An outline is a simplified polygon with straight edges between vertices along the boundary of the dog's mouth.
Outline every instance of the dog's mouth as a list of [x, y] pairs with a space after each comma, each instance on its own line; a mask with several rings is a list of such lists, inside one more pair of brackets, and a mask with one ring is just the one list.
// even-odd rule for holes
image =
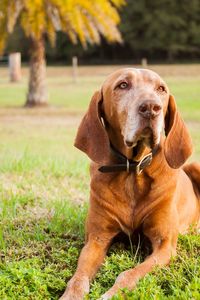
[[138, 141], [135, 147], [133, 147], [132, 157], [135, 159], [136, 158], [142, 155], [140, 154], [143, 153], [144, 145], [143, 141], [141, 140], [139, 141]]
[[145, 151], [151, 151], [155, 148], [156, 148], [159, 143], [160, 139], [160, 137], [153, 129], [149, 127], [145, 127], [141, 132], [139, 132], [136, 134], [131, 147], [128, 148], [132, 148], [132, 156], [136, 161], [140, 159], [143, 155]]

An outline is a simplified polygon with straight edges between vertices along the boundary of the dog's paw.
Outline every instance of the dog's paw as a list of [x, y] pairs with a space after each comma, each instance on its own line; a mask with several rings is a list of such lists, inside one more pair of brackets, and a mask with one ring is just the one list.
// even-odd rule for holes
[[119, 287], [115, 286], [113, 286], [113, 287], [106, 292], [106, 293], [101, 296], [100, 300], [106, 300], [110, 299], [115, 295], [119, 293], [120, 293], [122, 297], [124, 295], [122, 294], [121, 293], [119, 289]]
[[121, 299], [124, 299], [125, 296], [124, 295], [123, 289], [126, 289], [131, 290], [135, 287], [136, 281], [136, 274], [134, 274], [134, 270], [130, 269], [132, 270], [123, 271], [125, 272], [120, 273], [116, 280], [115, 284], [104, 294], [101, 296], [100, 300], [106, 300], [110, 299], [115, 295], [117, 294], [121, 296]]
[[104, 296], [103, 294], [99, 300], [107, 300], [111, 298], [107, 295], [105, 293]]
[[79, 278], [75, 277], [71, 277], [73, 278], [68, 282], [68, 285], [64, 293], [60, 298], [59, 300], [83, 300], [85, 295], [87, 295], [89, 292], [89, 279], [86, 277]]
[[111, 299], [112, 296], [108, 295], [110, 294], [105, 293], [104, 296], [103, 294], [99, 300], [106, 300]]

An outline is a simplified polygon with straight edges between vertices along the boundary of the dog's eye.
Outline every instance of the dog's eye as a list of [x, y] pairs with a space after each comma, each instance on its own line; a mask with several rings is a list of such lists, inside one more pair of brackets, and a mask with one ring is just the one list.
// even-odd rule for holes
[[165, 87], [162, 85], [160, 85], [157, 90], [162, 93], [166, 91]]
[[117, 86], [121, 89], [126, 89], [128, 87], [128, 83], [126, 82], [122, 82]]

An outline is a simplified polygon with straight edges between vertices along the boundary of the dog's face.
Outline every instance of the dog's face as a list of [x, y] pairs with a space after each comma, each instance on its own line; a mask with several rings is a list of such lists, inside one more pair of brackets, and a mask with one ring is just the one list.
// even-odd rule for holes
[[138, 69], [128, 68], [126, 69], [120, 70], [110, 75], [104, 83], [102, 88], [103, 94], [103, 108], [105, 115], [105, 119], [108, 120], [110, 126], [115, 130], [120, 130], [125, 146], [132, 149], [138, 145], [153, 148], [160, 143], [161, 132], [164, 127], [164, 119], [167, 109], [169, 98], [169, 90], [166, 84], [160, 76], [152, 71], [144, 69]]
[[[110, 145], [111, 144], [128, 158], [139, 161], [148, 149], [152, 149], [160, 143], [162, 129], [164, 128], [163, 136], [167, 135], [162, 146], [167, 163], [173, 168], [178, 168], [184, 163], [191, 153], [192, 149], [192, 145], [190, 137], [186, 127], [177, 109], [174, 97], [169, 94], [169, 90], [167, 86], [160, 76], [152, 71], [143, 69], [125, 68], [127, 69], [121, 69], [111, 74], [106, 80], [100, 90], [94, 93], [87, 112], [84, 117], [79, 127], [75, 142], [75, 146], [86, 153], [95, 162], [99, 164], [105, 163], [109, 163], [113, 156]], [[101, 118], [102, 116], [105, 122], [105, 127], [102, 123]]]

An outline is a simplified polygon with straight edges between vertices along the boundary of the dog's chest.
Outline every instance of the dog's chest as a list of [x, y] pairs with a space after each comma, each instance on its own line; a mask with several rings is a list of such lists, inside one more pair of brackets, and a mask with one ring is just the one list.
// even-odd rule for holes
[[123, 231], [128, 234], [131, 234], [141, 221], [139, 217], [138, 219], [137, 213], [140, 207], [140, 203], [141, 203], [140, 199], [142, 199], [148, 194], [149, 186], [148, 182], [142, 177], [135, 178], [134, 174], [125, 174], [115, 178], [109, 185], [109, 195], [108, 196], [110, 201], [108, 202], [112, 205], [112, 209], [110, 209], [113, 219], [117, 222], [121, 229]]

